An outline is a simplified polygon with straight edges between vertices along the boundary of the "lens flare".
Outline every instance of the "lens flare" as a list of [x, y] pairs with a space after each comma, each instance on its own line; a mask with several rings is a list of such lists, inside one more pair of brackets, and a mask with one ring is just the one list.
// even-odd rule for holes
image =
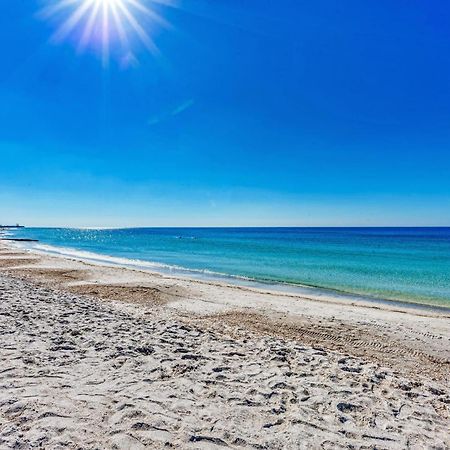
[[101, 49], [103, 64], [108, 64], [112, 45], [119, 44], [123, 54], [129, 54], [131, 35], [135, 35], [146, 48], [155, 55], [159, 51], [149, 33], [156, 26], [169, 27], [168, 23], [149, 5], [159, 3], [173, 6], [172, 0], [53, 0], [42, 10], [42, 16], [47, 19], [57, 19], [59, 23], [57, 29], [52, 38], [56, 43], [71, 37], [77, 41], [78, 50], [82, 51], [89, 46]]

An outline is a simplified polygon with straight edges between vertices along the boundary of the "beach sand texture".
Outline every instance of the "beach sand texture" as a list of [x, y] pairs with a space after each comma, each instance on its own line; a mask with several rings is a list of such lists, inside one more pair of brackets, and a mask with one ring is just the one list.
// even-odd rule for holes
[[450, 318], [444, 313], [369, 305], [357, 306], [331, 301], [316, 301], [281, 294], [165, 276], [133, 270], [102, 266], [19, 251], [10, 246], [0, 249], [0, 332], [2, 336], [0, 378], [0, 448], [138, 449], [143, 448], [241, 449], [374, 448], [449, 448], [449, 418]]

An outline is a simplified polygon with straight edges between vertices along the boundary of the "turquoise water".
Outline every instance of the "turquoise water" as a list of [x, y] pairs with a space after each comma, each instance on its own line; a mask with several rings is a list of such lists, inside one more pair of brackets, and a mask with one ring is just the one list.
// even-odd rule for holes
[[164, 228], [108, 229], [27, 228], [14, 231], [15, 236], [38, 239], [40, 243], [32, 245], [39, 249], [95, 259], [110, 257], [112, 262], [136, 264], [143, 262], [157, 270], [171, 270], [206, 276], [231, 277], [237, 279], [311, 286], [380, 299], [407, 301], [433, 305], [450, 306], [450, 228]]

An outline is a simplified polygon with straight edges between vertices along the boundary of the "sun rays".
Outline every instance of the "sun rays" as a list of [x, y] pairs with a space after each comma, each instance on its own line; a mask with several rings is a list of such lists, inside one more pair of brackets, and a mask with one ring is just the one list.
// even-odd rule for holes
[[42, 11], [42, 16], [46, 19], [58, 21], [57, 28], [51, 39], [55, 42], [60, 42], [69, 38], [75, 41], [78, 51], [83, 52], [88, 46], [101, 51], [103, 65], [108, 65], [112, 48], [117, 51], [118, 46], [123, 55], [129, 53], [132, 40], [139, 40], [142, 45], [153, 54], [158, 54], [158, 49], [151, 36], [151, 32], [156, 26], [169, 28], [169, 24], [152, 8], [156, 3], [173, 5], [172, 0], [50, 0], [48, 5]]

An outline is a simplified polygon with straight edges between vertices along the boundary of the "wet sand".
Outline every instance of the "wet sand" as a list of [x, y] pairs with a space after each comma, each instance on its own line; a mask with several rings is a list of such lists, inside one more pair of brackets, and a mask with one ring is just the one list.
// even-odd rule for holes
[[16, 250], [9, 244], [0, 244], [0, 332], [2, 337], [0, 379], [0, 448], [119, 448], [234, 448], [285, 449], [296, 448], [449, 448], [450, 364], [450, 318], [444, 313], [385, 306], [355, 305], [332, 301], [315, 301], [292, 295], [167, 276], [147, 272], [92, 264]]

